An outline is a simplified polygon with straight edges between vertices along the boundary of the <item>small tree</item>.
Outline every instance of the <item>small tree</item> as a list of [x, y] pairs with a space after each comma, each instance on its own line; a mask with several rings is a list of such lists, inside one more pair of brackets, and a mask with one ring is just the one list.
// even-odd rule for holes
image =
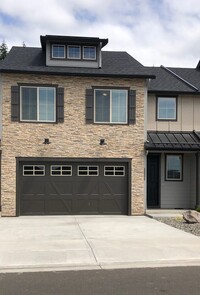
[[6, 56], [8, 52], [8, 48], [5, 42], [5, 40], [3, 40], [0, 46], [0, 60], [3, 60]]

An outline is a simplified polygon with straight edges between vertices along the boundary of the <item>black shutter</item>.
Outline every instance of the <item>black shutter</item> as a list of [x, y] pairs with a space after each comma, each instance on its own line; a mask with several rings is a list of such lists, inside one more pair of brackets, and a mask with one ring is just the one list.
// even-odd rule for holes
[[86, 123], [88, 124], [92, 124], [94, 121], [94, 102], [93, 93], [93, 89], [89, 88], [91, 89], [87, 88], [89, 89], [86, 89]]
[[129, 109], [128, 113], [129, 113], [128, 119], [128, 123], [131, 124], [135, 124], [136, 120], [136, 91], [134, 90], [130, 90], [129, 93]]
[[15, 122], [20, 120], [20, 99], [19, 90], [19, 86], [11, 86], [11, 121], [15, 121]]
[[57, 87], [57, 91], [56, 108], [56, 119], [57, 123], [63, 123], [64, 121], [64, 88], [59, 87], [58, 89]]

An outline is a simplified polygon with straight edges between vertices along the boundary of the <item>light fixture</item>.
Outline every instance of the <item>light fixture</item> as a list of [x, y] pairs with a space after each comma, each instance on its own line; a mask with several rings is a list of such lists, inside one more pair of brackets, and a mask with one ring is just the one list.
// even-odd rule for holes
[[43, 144], [50, 144], [49, 138], [44, 138], [44, 140]]
[[105, 139], [100, 139], [100, 145], [106, 145]]

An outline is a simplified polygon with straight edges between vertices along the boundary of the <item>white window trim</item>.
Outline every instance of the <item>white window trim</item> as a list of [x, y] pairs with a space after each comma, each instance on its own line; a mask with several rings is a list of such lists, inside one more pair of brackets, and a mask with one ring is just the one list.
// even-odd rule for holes
[[[56, 122], [56, 91], [55, 87], [36, 86], [21, 86], [20, 89], [20, 121], [25, 122], [45, 122], [49, 123]], [[37, 118], [36, 120], [32, 120], [22, 119], [22, 88], [37, 88]], [[52, 88], [54, 91], [54, 120], [39, 120], [39, 89], [43, 89], [42, 88], [46, 89], [47, 88]]]
[[[50, 174], [52, 177], [56, 176], [54, 177], [60, 176], [69, 177], [67, 176], [72, 176], [72, 166], [70, 165], [61, 165], [53, 164], [52, 166], [51, 164], [50, 170]], [[51, 174], [53, 173], [51, 172], [56, 170], [52, 170], [53, 165], [54, 166], [60, 166], [61, 168], [61, 174], [60, 175], [58, 174]], [[70, 167], [70, 171], [69, 169], [70, 174], [66, 175], [67, 174], [62, 174], [63, 170], [62, 168], [63, 166], [66, 167]]]
[[[27, 164], [28, 165], [23, 165], [23, 176], [26, 176], [24, 177], [29, 176], [27, 177], [32, 176], [30, 177], [34, 176], [38, 177], [38, 176], [40, 177], [45, 176], [45, 165], [29, 165]], [[25, 170], [24, 169], [24, 167], [28, 167], [31, 166], [34, 168], [31, 170], [26, 170], [27, 171], [31, 171], [34, 173], [32, 174], [24, 174]], [[35, 171], [39, 171], [41, 170], [35, 170], [35, 168], [36, 166], [40, 166], [44, 169], [42, 170], [41, 171], [43, 171], [43, 174], [35, 174]]]
[[[66, 57], [66, 46], [61, 44], [52, 44], [51, 48], [52, 52], [52, 58], [57, 59], [65, 59]], [[62, 57], [58, 57], [53, 55], [53, 47], [55, 46], [64, 47], [64, 56]]]
[[[128, 90], [124, 89], [100, 89], [96, 88], [95, 90], [94, 88], [94, 123], [101, 124], [122, 124], [126, 125], [128, 122]], [[126, 118], [125, 122], [112, 122], [112, 92], [114, 90], [121, 90], [126, 91]], [[110, 91], [110, 121], [106, 122], [96, 121], [96, 90], [109, 91]]]
[[[83, 176], [84, 177], [88, 177], [89, 176], [93, 177], [94, 176], [94, 177], [99, 176], [99, 166], [97, 165], [79, 165], [78, 168], [77, 175], [81, 177]], [[96, 167], [97, 169], [97, 174], [96, 175], [91, 175], [89, 174], [90, 170], [89, 172], [89, 167]], [[87, 175], [80, 175], [79, 172], [79, 168], [81, 167], [87, 167], [87, 169], [85, 170], [81, 170], [81, 173], [83, 171], [87, 172]]]
[[[163, 96], [158, 96], [157, 99], [157, 120], [167, 120], [165, 121], [171, 120], [176, 121], [177, 119], [177, 97], [169, 97], [171, 96], [167, 97]], [[168, 117], [166, 118], [160, 117], [159, 101], [159, 100], [161, 98], [170, 99], [174, 99], [175, 101], [175, 117]]]
[[[67, 48], [67, 58], [73, 60], [80, 60], [81, 58], [81, 46], [77, 45], [68, 45]], [[78, 47], [79, 49], [79, 57], [70, 57], [69, 54], [69, 48], [72, 47]]]
[[[107, 177], [124, 177], [125, 175], [125, 166], [104, 166], [104, 176]], [[105, 169], [108, 168], [110, 167], [114, 168], [114, 169], [110, 171], [111, 172], [115, 173], [113, 175], [105, 175], [107, 174], [105, 173], [109, 171], [105, 171], [107, 170]], [[123, 172], [123, 175], [116, 175], [116, 172], [117, 172], [119, 171], [116, 171], [116, 169], [116, 168], [120, 168], [118, 167], [123, 168], [123, 170], [119, 172], [121, 172]]]
[[[165, 164], [166, 162], [165, 166], [166, 164], [165, 171], [165, 180], [168, 181], [176, 181], [174, 182], [178, 181], [181, 182], [179, 181], [183, 181], [183, 155], [181, 154], [167, 154], [166, 157]], [[166, 175], [168, 175], [167, 171], [168, 173], [168, 162], [167, 160], [168, 156], [177, 156], [181, 158], [180, 177], [181, 178], [170, 178]]]
[[[96, 60], [96, 47], [94, 46], [83, 46], [83, 59], [86, 60]], [[95, 50], [95, 57], [93, 58], [88, 58], [84, 56], [84, 52], [85, 54], [84, 49], [86, 48], [94, 48]]]

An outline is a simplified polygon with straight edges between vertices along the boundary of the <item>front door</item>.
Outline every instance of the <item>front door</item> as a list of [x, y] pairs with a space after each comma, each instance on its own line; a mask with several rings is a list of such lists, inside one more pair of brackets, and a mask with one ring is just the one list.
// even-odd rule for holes
[[160, 207], [160, 198], [159, 194], [160, 180], [160, 155], [150, 154], [149, 154], [147, 158], [147, 207], [150, 208], [156, 208]]

